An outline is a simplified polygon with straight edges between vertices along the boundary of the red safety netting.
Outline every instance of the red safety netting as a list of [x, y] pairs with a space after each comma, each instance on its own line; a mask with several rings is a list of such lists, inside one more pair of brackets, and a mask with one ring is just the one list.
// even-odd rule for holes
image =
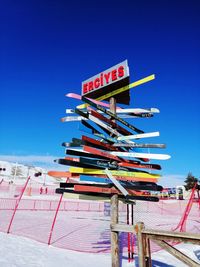
[[[15, 214], [9, 232], [13, 234], [27, 237], [48, 244], [50, 239], [50, 245], [72, 250], [97, 253], [110, 252], [110, 206], [109, 202], [88, 201], [78, 200], [70, 200], [63, 198], [58, 211], [60, 195], [56, 195], [52, 198], [47, 200], [48, 194], [43, 195], [37, 190], [33, 190], [29, 196], [29, 183], [20, 202], [19, 201], [20, 192], [18, 197], [10, 197], [13, 192], [10, 188], [14, 185], [7, 186], [7, 197], [0, 198], [0, 231], [7, 233], [14, 210]], [[173, 230], [179, 225], [188, 204], [188, 200], [161, 200], [157, 203], [137, 201], [133, 208], [133, 213], [129, 210], [129, 224], [135, 224], [140, 221], [144, 222], [146, 228], [169, 230]], [[191, 232], [199, 233], [200, 227], [200, 221], [199, 217], [200, 213], [199, 207], [199, 203], [192, 200], [192, 204], [189, 215], [186, 217], [185, 230]], [[127, 233], [120, 233], [120, 249], [121, 253], [133, 252], [137, 254], [137, 238], [133, 235], [127, 235]], [[127, 205], [120, 203], [119, 208], [119, 223], [127, 224]], [[159, 248], [153, 244], [152, 251], [157, 251]], [[3, 187], [3, 196], [6, 192], [5, 187]], [[57, 218], [54, 217], [57, 211]], [[0, 185], [0, 194], [2, 193]], [[34, 196], [33, 192], [37, 192]]]

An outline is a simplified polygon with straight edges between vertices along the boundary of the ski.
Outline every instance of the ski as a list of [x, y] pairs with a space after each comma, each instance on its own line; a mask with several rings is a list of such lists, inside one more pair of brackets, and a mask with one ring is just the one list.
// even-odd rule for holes
[[98, 156], [102, 156], [106, 158], [108, 158], [115, 161], [121, 162], [122, 161], [126, 161], [116, 156], [104, 151], [93, 148], [89, 146], [83, 146], [83, 151], [85, 151], [89, 153], [91, 153], [92, 156], [91, 157], [94, 155]]
[[144, 158], [153, 159], [162, 160], [166, 160], [170, 158], [172, 156], [165, 154], [157, 154], [145, 153], [129, 152], [117, 152], [113, 151], [115, 152], [107, 152], [109, 153], [116, 156], [123, 157], [129, 157]]
[[[139, 182], [119, 181], [122, 186], [128, 190], [128, 189], [135, 190], [156, 191], [162, 191], [163, 189], [163, 187], [152, 182]], [[115, 185], [114, 184], [110, 182], [108, 183], [102, 184], [104, 183], [97, 183], [73, 182], [61, 182], [60, 184], [60, 188], [72, 188], [76, 185], [80, 185], [84, 186], [93, 187], [107, 188], [111, 188]]]
[[87, 119], [82, 117], [83, 116], [67, 116], [63, 117], [59, 120], [62, 122], [72, 122], [84, 120], [88, 120]]
[[[114, 187], [109, 188], [105, 187], [101, 188], [103, 187], [98, 187], [94, 186], [92, 187], [85, 185], [75, 185], [74, 188], [75, 191], [89, 192], [102, 193], [116, 194], [120, 194], [121, 193], [120, 190], [118, 190]], [[136, 192], [132, 190], [129, 190], [129, 193], [125, 188], [125, 191], [123, 195], [126, 197], [127, 196], [130, 194], [134, 194]]]
[[[90, 174], [84, 173], [73, 173], [73, 175], [79, 175], [79, 180], [82, 181], [95, 182], [104, 183], [108, 183], [109, 181], [109, 180], [105, 174], [98, 174], [88, 173]], [[157, 183], [159, 178], [160, 177], [153, 178], [139, 177], [127, 176], [113, 175], [114, 178], [120, 181], [139, 182], [150, 182]]]
[[68, 147], [80, 147], [84, 145], [89, 146], [100, 149], [104, 150], [117, 151], [124, 151], [123, 147], [122, 149], [117, 147], [113, 147], [110, 143], [106, 143], [102, 141], [100, 141], [96, 139], [91, 138], [83, 135], [82, 138], [82, 140], [77, 138], [72, 138], [72, 142], [71, 143], [67, 143], [65, 142], [61, 145]]
[[[63, 159], [57, 159], [53, 161], [56, 162], [59, 164], [64, 165], [77, 167], [84, 168], [89, 168], [93, 169], [92, 168], [96, 169], [97, 167], [97, 166], [94, 166], [89, 164], [85, 164], [79, 161], [75, 161], [70, 159], [65, 158]], [[105, 167], [99, 166], [98, 167], [99, 169], [105, 169]]]
[[115, 114], [110, 111], [107, 111], [106, 109], [90, 100], [83, 96], [82, 99], [85, 102], [89, 104], [98, 110], [100, 110], [111, 117], [112, 118], [120, 122], [125, 125], [125, 126], [138, 133], [143, 133], [145, 132], [141, 130], [128, 123], [128, 122], [124, 120]]
[[[79, 191], [84, 192], [95, 193], [99, 194], [98, 193], [116, 194], [121, 195], [120, 191], [114, 187], [109, 187], [111, 188], [105, 187], [94, 186], [80, 185], [75, 185], [73, 189], [75, 190], [73, 191]], [[144, 192], [133, 190], [135, 189], [128, 189], [124, 191], [127, 192], [126, 195], [122, 194], [126, 197], [129, 198], [129, 196], [145, 196]]]
[[[81, 100], [82, 96], [78, 94], [74, 93], [69, 93], [64, 96], [72, 98], [79, 100]], [[108, 107], [109, 109], [109, 104], [108, 103], [100, 102], [102, 101], [92, 100], [97, 104], [99, 104], [105, 107]], [[117, 107], [116, 107], [118, 111], [119, 108], [119, 110], [123, 108]]]
[[132, 163], [131, 161], [129, 162], [122, 162], [118, 163], [119, 166], [127, 168], [139, 168], [152, 170], [151, 169], [157, 170], [161, 170], [161, 166], [157, 164], [152, 164], [138, 163], [140, 164], [136, 163], [138, 164]]
[[66, 171], [48, 171], [48, 172], [47, 174], [52, 177], [57, 178], [73, 178], [71, 177], [75, 178], [79, 178], [79, 174], [75, 175], [77, 174], [70, 173], [69, 171], [64, 172]]
[[[140, 113], [130, 113], [120, 112], [116, 112], [119, 117], [122, 118], [148, 118], [153, 117], [153, 113], [148, 112]], [[78, 121], [82, 118], [79, 116], [66, 116], [62, 118], [61, 119], [62, 122], [73, 121]], [[72, 114], [72, 112], [71, 113], [70, 112], [69, 113], [70, 109], [65, 110], [68, 111], [65, 113], [70, 114]], [[88, 107], [88, 111], [90, 114], [90, 109], [92, 108]], [[70, 110], [74, 112], [73, 113], [74, 115], [75, 111], [76, 110], [74, 110]], [[98, 113], [103, 114], [103, 112], [101, 111]], [[85, 110], [84, 113], [86, 113]]]
[[108, 168], [114, 170], [120, 170], [129, 171], [127, 170], [133, 171], [137, 171], [130, 168], [125, 167], [112, 163], [111, 163], [108, 161], [97, 159], [99, 160], [84, 158], [82, 157], [78, 158], [64, 157], [66, 158], [56, 159], [53, 161], [58, 163], [58, 164], [83, 168], [100, 169], [104, 169]]
[[133, 171], [134, 168], [150, 169], [159, 170], [161, 169], [161, 166], [157, 164], [144, 164], [137, 161], [132, 161], [134, 162], [129, 161], [125, 162], [114, 162], [106, 160], [92, 159], [81, 157], [80, 158], [80, 162], [87, 164], [89, 164], [97, 167], [97, 169], [99, 165], [103, 166], [106, 168], [122, 170], [123, 168], [128, 170]]
[[128, 170], [128, 169], [124, 167], [124, 169], [117, 164], [113, 163], [109, 161], [102, 160], [96, 159], [92, 159], [80, 157], [80, 161], [83, 165], [84, 164], [96, 167], [96, 168], [100, 168], [104, 169], [107, 168], [115, 170], [121, 169], [119, 170]]
[[82, 157], [96, 158], [101, 159], [107, 159], [107, 157], [100, 155], [94, 155], [85, 151], [79, 150], [70, 149], [66, 149], [65, 153], [69, 155], [77, 156]]
[[132, 135], [126, 136], [120, 136], [116, 139], [120, 141], [125, 140], [138, 139], [143, 138], [156, 137], [160, 135], [159, 132], [152, 132], [148, 133], [145, 133]]
[[67, 147], [82, 147], [84, 145], [91, 146], [95, 148], [104, 149], [102, 150], [119, 151], [124, 151], [124, 150], [120, 148], [114, 147], [108, 143], [105, 143], [105, 142], [90, 138], [86, 136], [82, 136], [82, 140], [77, 138], [72, 138], [72, 142], [64, 142], [63, 141], [62, 146]]
[[[121, 88], [117, 89], [116, 90], [106, 94], [102, 96], [97, 98], [95, 101], [99, 101], [112, 97], [117, 94], [118, 94], [130, 89], [147, 82], [152, 80], [155, 79], [155, 75], [152, 75], [148, 76], [144, 78], [132, 83]], [[88, 105], [89, 104], [90, 106], [90, 103], [86, 103], [88, 104], [84, 104], [78, 106], [77, 108], [83, 109], [81, 108], [86, 108]]]
[[126, 197], [128, 196], [130, 192], [129, 192], [121, 185], [119, 181], [112, 176], [111, 172], [107, 169], [104, 170], [106, 174], [110, 180], [115, 186], [117, 190], [117, 191], [115, 190], [114, 192], [110, 191], [109, 193], [120, 193], [120, 192]]
[[[148, 117], [147, 114], [134, 115], [126, 114], [119, 114], [118, 117], [122, 119], [126, 119], [141, 118], [148, 118], [153, 117], [153, 114], [148, 114]], [[81, 116], [66, 116], [59, 119], [61, 120], [59, 121], [64, 122], [76, 122], [81, 120], [82, 119], [83, 119]], [[89, 120], [85, 118], [84, 119], [85, 120]]]
[[62, 146], [67, 147], [74, 147], [72, 148], [76, 147], [80, 147], [83, 145], [80, 143], [76, 142], [72, 141], [74, 142], [64, 142], [63, 141]]
[[[134, 171], [134, 172], [118, 170], [112, 170], [111, 173], [114, 176], [132, 177], [145, 178], [156, 178], [156, 179], [160, 177], [160, 175], [158, 174], [152, 174], [144, 172]], [[105, 171], [103, 170], [87, 168], [82, 168], [70, 167], [69, 170], [71, 172], [82, 174], [94, 174], [105, 175]]]
[[[140, 113], [130, 113], [116, 112], [116, 114], [118, 117], [123, 119], [124, 118], [148, 118], [153, 117], [153, 113], [148, 112]], [[91, 112], [91, 107], [88, 107], [87, 109], [90, 114]], [[101, 111], [99, 111], [100, 114], [105, 114]], [[106, 115], [107, 118], [110, 115]], [[107, 111], [109, 111], [108, 109]]]
[[[56, 189], [56, 193], [61, 194], [65, 193], [76, 194], [81, 194], [87, 196], [92, 196], [96, 198], [99, 197], [110, 199], [111, 198], [113, 194], [107, 193], [102, 193], [90, 192], [80, 191], [78, 190], [76, 191], [72, 189], [58, 188]], [[129, 195], [126, 197], [122, 196], [124, 195], [119, 194], [118, 196], [119, 200], [127, 202], [126, 201], [136, 200], [145, 201], [158, 202], [159, 200], [159, 198], [151, 196], [143, 196], [133, 195]]]
[[108, 183], [110, 182], [106, 175], [103, 177], [104, 176], [92, 175], [88, 175], [82, 174], [84, 175], [80, 175], [79, 181], [84, 182], [99, 183]]
[[[156, 108], [143, 108], [145, 109], [141, 108], [122, 108], [124, 109], [120, 108], [121, 109], [117, 108], [116, 111], [117, 115], [125, 114], [127, 115], [131, 115], [131, 113], [134, 117], [134, 115], [138, 115], [142, 113], [147, 113], [151, 114], [152, 113], [160, 113], [160, 110]], [[66, 114], [75, 114], [75, 110], [73, 109], [66, 109]], [[107, 104], [106, 105], [109, 109], [109, 104]], [[103, 113], [101, 110], [100, 113]], [[81, 97], [80, 95], [80, 99], [81, 101]], [[89, 109], [90, 111], [90, 107], [88, 107]], [[93, 101], [95, 100], [90, 99]], [[100, 103], [99, 105], [101, 105]], [[103, 104], [102, 106], [104, 106]]]
[[150, 144], [134, 143], [114, 143], [113, 146], [116, 147], [121, 147], [136, 148], [166, 148], [166, 145], [164, 144]]

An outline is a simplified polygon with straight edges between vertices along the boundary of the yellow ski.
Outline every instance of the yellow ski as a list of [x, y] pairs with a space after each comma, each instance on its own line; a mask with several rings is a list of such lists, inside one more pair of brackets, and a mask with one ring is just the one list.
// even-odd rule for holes
[[[117, 176], [135, 177], [142, 178], [151, 178], [149, 179], [156, 178], [156, 179], [162, 176], [158, 174], [152, 174], [140, 172], [134, 172], [117, 170], [112, 170], [110, 171], [112, 175]], [[70, 167], [69, 170], [69, 172], [73, 173], [86, 174], [92, 174], [101, 175], [105, 175], [105, 171], [104, 170], [94, 169], [84, 168], [74, 167]]]
[[[94, 99], [100, 101], [111, 97], [115, 95], [123, 92], [130, 89], [145, 83], [150, 81], [154, 79], [155, 79], [155, 75], [154, 74], [149, 76], [148, 76], [144, 78], [134, 82], [121, 88], [115, 90], [104, 95], [99, 97], [96, 99]], [[81, 109], [85, 108], [89, 106], [89, 104], [83, 104], [76, 107], [80, 109]]]

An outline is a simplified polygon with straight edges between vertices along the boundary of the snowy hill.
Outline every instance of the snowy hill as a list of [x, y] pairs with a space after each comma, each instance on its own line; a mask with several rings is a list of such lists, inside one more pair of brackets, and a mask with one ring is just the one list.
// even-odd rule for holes
[[[47, 175], [47, 170], [43, 168], [37, 166], [29, 165], [25, 165], [12, 162], [4, 161], [0, 161], [0, 179], [6, 181], [12, 182], [15, 184], [24, 184], [24, 183], [28, 176], [31, 176], [31, 180], [34, 182], [39, 183], [43, 183], [51, 185], [53, 184], [57, 184], [58, 182], [53, 178]], [[41, 175], [37, 177], [35, 177], [35, 173], [37, 173], [40, 171]]]

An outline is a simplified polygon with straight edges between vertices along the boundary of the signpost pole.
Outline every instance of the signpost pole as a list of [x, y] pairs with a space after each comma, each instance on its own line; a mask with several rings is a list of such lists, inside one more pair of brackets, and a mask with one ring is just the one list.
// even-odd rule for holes
[[[112, 263], [112, 267], [118, 267], [120, 266], [119, 263], [120, 262], [119, 257], [119, 233], [117, 232], [111, 232], [111, 251]], [[119, 203], [117, 194], [116, 194], [111, 197], [111, 224], [113, 225], [118, 223], [118, 205]], [[110, 97], [110, 111], [115, 114], [116, 114], [116, 100], [113, 96], [111, 99]]]

